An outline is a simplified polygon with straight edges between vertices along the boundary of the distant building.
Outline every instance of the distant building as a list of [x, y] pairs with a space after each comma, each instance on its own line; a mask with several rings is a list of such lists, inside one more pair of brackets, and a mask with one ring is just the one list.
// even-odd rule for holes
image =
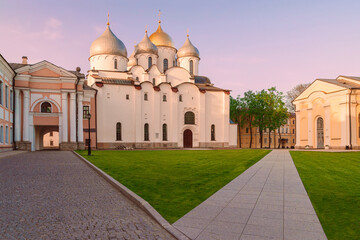
[[[270, 143], [270, 148], [278, 148], [280, 141], [280, 148], [294, 148], [296, 143], [296, 127], [295, 129], [296, 123], [295, 114], [291, 113], [288, 119], [286, 124], [280, 127], [280, 129], [271, 132], [269, 137], [269, 130], [263, 131], [263, 145], [262, 143], [263, 148], [268, 148]], [[241, 148], [250, 148], [250, 129], [248, 126], [244, 126], [241, 130]], [[260, 148], [261, 144], [261, 140], [260, 135], [258, 128], [254, 127], [252, 129], [252, 143], [251, 148]]]
[[0, 53], [0, 151], [12, 150], [13, 136], [13, 120], [14, 122], [13, 113], [13, 102], [14, 98], [13, 91], [13, 80], [15, 73], [7, 61], [3, 57]]
[[360, 149], [360, 77], [340, 76], [335, 79], [317, 79], [302, 93], [292, 102], [296, 107], [296, 114], [297, 122], [296, 126], [297, 132], [296, 148], [323, 148], [344, 149], [349, 148], [356, 149]]

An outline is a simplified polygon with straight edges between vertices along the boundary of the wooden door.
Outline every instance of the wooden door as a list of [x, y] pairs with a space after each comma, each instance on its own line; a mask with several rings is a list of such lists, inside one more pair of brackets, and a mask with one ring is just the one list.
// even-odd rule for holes
[[186, 148], [192, 148], [193, 144], [193, 135], [191, 130], [187, 129], [186, 129], [183, 134], [183, 147]]

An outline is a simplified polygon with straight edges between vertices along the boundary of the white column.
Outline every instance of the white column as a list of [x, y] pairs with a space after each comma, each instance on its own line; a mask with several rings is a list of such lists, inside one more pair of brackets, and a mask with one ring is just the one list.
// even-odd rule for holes
[[62, 95], [62, 137], [61, 142], [68, 142], [68, 107], [67, 109], [68, 104], [67, 97], [68, 93], [67, 92], [63, 92]]
[[76, 142], [76, 114], [75, 97], [75, 93], [70, 93], [70, 142]]
[[349, 130], [348, 129], [348, 121], [349, 117], [348, 112], [348, 105], [345, 101], [345, 103], [340, 103], [340, 112], [341, 130], [341, 146], [344, 147], [347, 145], [349, 145], [349, 138], [348, 134]]
[[325, 145], [331, 146], [330, 145], [330, 136], [331, 122], [330, 109], [330, 105], [326, 105], [325, 107], [324, 105], [325, 111], [325, 122], [324, 141]]
[[23, 90], [24, 97], [23, 110], [23, 141], [29, 141], [29, 106], [29, 90]]
[[20, 141], [21, 139], [21, 121], [20, 117], [21, 119], [20, 98], [20, 91], [19, 89], [15, 89], [15, 127], [15, 132], [14, 141]]
[[83, 131], [83, 97], [82, 93], [80, 94], [78, 94], [78, 142], [84, 142]]
[[313, 125], [312, 112], [312, 108], [308, 108], [310, 109], [307, 109], [308, 113], [308, 145], [311, 147], [315, 147], [313, 143]]

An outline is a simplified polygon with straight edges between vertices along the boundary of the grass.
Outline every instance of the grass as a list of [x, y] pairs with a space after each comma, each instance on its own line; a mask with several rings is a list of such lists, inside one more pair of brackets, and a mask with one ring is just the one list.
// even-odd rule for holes
[[87, 156], [87, 151], [77, 151], [84, 157], [147, 201], [167, 220], [172, 223], [177, 220], [210, 196], [270, 152], [269, 150], [194, 150], [190, 151], [182, 150], [167, 150], [165, 151], [93, 151], [91, 156]]
[[302, 152], [292, 151], [291, 155], [314, 207], [320, 220], [324, 230], [329, 240], [334, 239], [360, 239], [360, 152], [335, 153], [317, 152]]

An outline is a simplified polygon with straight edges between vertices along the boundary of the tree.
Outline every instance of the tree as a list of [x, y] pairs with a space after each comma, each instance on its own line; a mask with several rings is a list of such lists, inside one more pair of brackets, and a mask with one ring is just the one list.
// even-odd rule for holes
[[299, 84], [297, 85], [289, 91], [287, 92], [286, 97], [286, 106], [289, 110], [291, 112], [295, 112], [295, 107], [292, 103], [295, 98], [299, 96], [306, 88], [310, 86], [311, 83], [307, 83], [305, 84]]
[[263, 132], [266, 128], [266, 122], [265, 120], [269, 110], [268, 103], [268, 94], [266, 90], [262, 90], [255, 93], [255, 97], [252, 99], [250, 107], [251, 109], [251, 113], [253, 116], [253, 125], [257, 127], [258, 127], [260, 136], [260, 148], [262, 148], [263, 138]]
[[254, 106], [255, 93], [250, 90], [244, 93], [244, 97], [238, 99], [239, 101], [239, 108], [240, 108], [239, 112], [241, 121], [243, 121], [242, 124], [247, 123], [249, 127], [250, 133], [250, 141], [249, 148], [251, 148], [252, 144], [252, 125], [254, 116], [253, 115], [254, 111], [252, 108], [253, 104]]
[[237, 129], [238, 147], [242, 148], [241, 147], [241, 130], [243, 121], [241, 121], [240, 112], [240, 105], [239, 107], [240, 101], [239, 102], [240, 96], [236, 97], [238, 98], [232, 98], [234, 97], [230, 96], [230, 118], [233, 122], [237, 123]]

